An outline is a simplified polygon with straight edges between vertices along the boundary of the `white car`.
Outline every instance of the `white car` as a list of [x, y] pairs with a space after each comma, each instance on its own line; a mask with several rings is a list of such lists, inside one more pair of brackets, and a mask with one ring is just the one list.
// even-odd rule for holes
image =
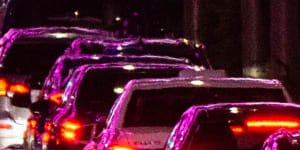
[[283, 102], [292, 102], [292, 100], [282, 84], [277, 80], [270, 80], [243, 78], [216, 78], [195, 77], [191, 78], [174, 78], [131, 80], [126, 86], [124, 91], [115, 102], [111, 110], [108, 118], [106, 127], [96, 140], [86, 145], [84, 149], [95, 149], [100, 150], [109, 149], [111, 150], [124, 149], [128, 150], [133, 149], [163, 149], [171, 131], [183, 112], [192, 105], [201, 104], [207, 104], [223, 102], [268, 102], [272, 101]]

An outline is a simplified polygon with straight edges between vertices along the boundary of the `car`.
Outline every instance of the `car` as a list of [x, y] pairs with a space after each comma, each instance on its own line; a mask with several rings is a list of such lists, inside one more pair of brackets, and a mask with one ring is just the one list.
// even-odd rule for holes
[[188, 61], [200, 67], [208, 69], [212, 69], [212, 68], [206, 55], [205, 49], [205, 45], [199, 42], [194, 41], [183, 38], [129, 38], [117, 40], [106, 39], [92, 38], [80, 38], [75, 40], [74, 40], [70, 47], [66, 49], [65, 54], [68, 55], [74, 55], [84, 53], [98, 53], [112, 55], [149, 55], [168, 56], [178, 58], [184, 58]]
[[292, 102], [291, 98], [288, 94], [283, 85], [277, 80], [252, 79], [248, 78], [221, 78], [199, 77], [184, 78], [181, 77], [177, 78], [147, 79], [132, 80], [125, 86], [124, 91], [118, 98], [111, 109], [105, 128], [96, 139], [90, 142], [86, 145], [85, 149], [95, 149], [100, 150], [113, 149], [117, 149], [124, 146], [128, 146], [132, 149], [163, 149], [167, 140], [168, 136], [182, 113], [192, 105], [208, 104], [226, 102], [238, 102], [242, 101], [249, 102], [254, 102], [261, 101], [266, 102], [270, 101], [287, 102]]
[[[197, 150], [201, 149], [210, 150], [260, 150], [266, 137], [271, 133], [281, 128], [286, 128], [289, 130], [295, 130], [300, 128], [300, 105], [289, 103], [261, 102], [241, 102], [237, 103], [223, 103], [207, 105], [202, 105], [194, 106], [185, 111], [173, 129], [168, 139], [165, 150]], [[276, 144], [273, 142], [273, 147], [270, 146], [268, 150], [275, 150]], [[278, 136], [272, 136], [274, 140], [278, 140], [283, 137], [276, 135]], [[291, 150], [287, 146], [285, 150]]]
[[261, 149], [262, 150], [296, 150], [300, 149], [300, 143], [299, 130], [292, 130], [292, 131], [286, 128], [282, 128], [277, 131], [269, 136], [265, 141]]
[[[74, 38], [82, 36], [102, 36], [101, 34], [107, 33], [101, 30], [98, 33], [97, 30], [89, 30], [81, 28], [64, 28], [60, 27], [46, 28], [39, 28], [17, 29], [12, 29], [3, 36], [0, 40], [0, 96], [1, 104], [0, 113], [7, 117], [0, 118], [0, 124], [4, 124], [11, 127], [7, 129], [0, 129], [0, 148], [3, 148], [18, 144], [19, 145], [23, 145], [23, 134], [19, 134], [25, 130], [28, 117], [30, 113], [28, 109], [21, 108], [13, 103], [12, 98], [16, 95], [24, 94], [32, 97], [32, 101], [35, 101], [42, 86], [42, 84], [49, 70], [57, 57], [61, 55]], [[8, 116], [4, 114], [10, 114]]]
[[[61, 101], [57, 101], [63, 94], [65, 88], [73, 72], [79, 67], [86, 64], [96, 64], [119, 63], [134, 63], [139, 62], [147, 64], [148, 63], [155, 63], [181, 65], [185, 68], [189, 68], [192, 70], [194, 66], [192, 64], [186, 63], [185, 59], [173, 58], [169, 57], [149, 56], [151, 55], [141, 57], [139, 56], [123, 56], [101, 55], [82, 55], [76, 56], [66, 55], [62, 55], [57, 59], [52, 68], [49, 72], [46, 78], [44, 85], [40, 91], [39, 100], [48, 100], [54, 102], [53, 108], [59, 105]], [[24, 144], [25, 148], [29, 149], [33, 146], [36, 136], [43, 132], [44, 126], [44, 122], [43, 118], [47, 118], [39, 115], [33, 115], [29, 119], [24, 140]], [[36, 128], [39, 127], [39, 129]]]
[[[50, 123], [51, 129], [45, 127], [42, 133], [39, 134], [40, 136], [36, 138], [34, 149], [37, 147], [43, 147], [46, 149], [75, 149], [74, 146], [78, 146], [78, 149], [82, 148], [94, 136], [93, 132], [97, 133], [101, 131], [110, 108], [117, 96], [123, 91], [123, 87], [130, 79], [150, 77], [154, 78], [169, 77], [174, 77], [178, 76], [180, 71], [186, 69], [194, 70], [193, 66], [185, 64], [174, 63], [174, 60], [167, 57], [157, 56], [145, 57], [147, 56], [140, 57], [132, 56], [131, 62], [128, 55], [128, 62], [117, 62], [98, 64], [89, 64], [78, 67], [72, 74], [67, 83], [62, 98], [57, 100], [61, 102], [54, 111], [44, 119], [46, 121], [45, 125]], [[69, 123], [75, 123], [81, 123], [81, 126], [78, 137], [70, 137], [68, 126], [66, 127]], [[35, 109], [31, 109], [33, 113], [39, 112], [44, 114], [48, 113], [49, 109], [44, 109], [43, 104], [48, 101], [39, 101], [32, 105]], [[46, 138], [50, 136], [52, 138]], [[168, 63], [166, 62], [170, 59]]]

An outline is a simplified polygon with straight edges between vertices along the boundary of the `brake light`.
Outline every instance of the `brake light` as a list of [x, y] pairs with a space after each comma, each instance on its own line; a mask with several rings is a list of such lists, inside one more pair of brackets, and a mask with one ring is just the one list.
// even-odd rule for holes
[[231, 126], [230, 128], [234, 134], [239, 134], [244, 132], [244, 128], [240, 126]]
[[109, 150], [135, 150], [133, 148], [122, 146], [113, 146], [109, 147]]
[[50, 96], [50, 101], [51, 101], [57, 104], [61, 104], [62, 100], [63, 93], [57, 93]]
[[64, 139], [70, 141], [75, 141], [77, 139], [78, 135], [78, 131], [81, 127], [80, 123], [77, 122], [77, 121], [71, 120], [73, 121], [66, 121], [64, 124], [63, 122], [61, 134]]
[[51, 131], [52, 129], [52, 123], [50, 122], [46, 122], [44, 126], [45, 130], [47, 131]]
[[6, 80], [2, 78], [1, 80], [0, 78], [0, 96], [6, 95], [6, 91], [8, 86], [8, 84]]
[[299, 127], [299, 122], [294, 121], [290, 121], [274, 120], [256, 120], [252, 121], [247, 121], [247, 123], [246, 123], [248, 128], [259, 128], [263, 127], [280, 128], [295, 128]]
[[35, 120], [30, 120], [29, 123], [28, 123], [31, 128], [35, 128], [37, 124], [37, 121]]
[[47, 144], [50, 140], [50, 133], [46, 132], [44, 134], [43, 132], [42, 140], [43, 142], [47, 142]]
[[10, 129], [12, 127], [8, 124], [0, 124], [0, 129]]
[[10, 85], [10, 86], [9, 90], [16, 93], [25, 94], [29, 92], [28, 86], [27, 88], [25, 85], [20, 84], [16, 84], [14, 85]]

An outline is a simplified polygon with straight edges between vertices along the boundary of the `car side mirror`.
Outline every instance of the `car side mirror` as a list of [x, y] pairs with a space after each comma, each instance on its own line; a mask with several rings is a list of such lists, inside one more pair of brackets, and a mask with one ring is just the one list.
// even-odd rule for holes
[[19, 93], [14, 93], [13, 98], [12, 96], [11, 104], [18, 107], [23, 107], [28, 108], [31, 104], [31, 97], [30, 93], [23, 94]]
[[38, 114], [42, 115], [46, 115], [49, 114], [50, 104], [51, 102], [48, 100], [42, 100], [38, 101], [34, 103], [30, 106], [30, 110], [33, 114], [38, 115]]

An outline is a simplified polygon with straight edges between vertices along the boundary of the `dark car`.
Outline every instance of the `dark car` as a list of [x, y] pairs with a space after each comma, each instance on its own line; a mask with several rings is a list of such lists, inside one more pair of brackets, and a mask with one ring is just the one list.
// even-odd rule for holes
[[[128, 62], [119, 62], [99, 64], [91, 64], [82, 66], [76, 69], [68, 80], [67, 84], [61, 99], [59, 99], [61, 104], [57, 107], [56, 111], [46, 118], [46, 124], [50, 124], [52, 126], [49, 130], [48, 126], [44, 128], [44, 132], [36, 139], [34, 147], [45, 147], [49, 149], [74, 149], [77, 145], [80, 150], [87, 142], [93, 138], [95, 134], [100, 132], [102, 129], [109, 110], [117, 96], [122, 93], [124, 85], [131, 79], [151, 77], [153, 78], [170, 77], [174, 77], [178, 76], [180, 71], [184, 69], [194, 69], [194, 67], [183, 63], [174, 63], [174, 61], [168, 57], [165, 58], [157, 56], [147, 57], [133, 56], [128, 58]], [[49, 110], [41, 110], [40, 104], [46, 101], [40, 101], [33, 105], [37, 110], [32, 110], [33, 113], [37, 111], [42, 113]], [[70, 124], [77, 126], [79, 124], [80, 128], [77, 134], [77, 129], [73, 131], [72, 127], [70, 128]], [[46, 138], [50, 136], [54, 138]]]
[[[225, 103], [197, 106], [192, 107], [185, 112], [184, 113], [176, 125], [173, 129], [166, 145], [166, 150], [242, 150], [260, 150], [266, 138], [271, 133], [281, 128], [286, 128], [289, 130], [293, 130], [300, 129], [300, 105], [288, 103], [260, 102], [252, 103]], [[271, 150], [275, 149], [275, 147], [269, 147]], [[287, 146], [285, 150], [290, 150]], [[280, 136], [276, 137], [280, 139]]]
[[297, 130], [291, 131], [285, 128], [282, 128], [277, 131], [269, 136], [265, 141], [261, 150], [299, 150], [300, 148], [300, 135], [299, 130]]
[[[93, 30], [74, 27], [75, 28], [53, 27], [51, 28], [39, 28], [17, 29], [12, 29], [3, 36], [0, 40], [0, 76], [1, 82], [0, 86], [1, 112], [0, 114], [6, 116], [0, 119], [3, 120], [12, 120], [5, 123], [11, 128], [5, 129], [6, 133], [0, 135], [0, 149], [11, 145], [22, 144], [23, 135], [22, 133], [25, 129], [27, 120], [29, 116], [29, 110], [24, 108], [16, 107], [21, 105], [15, 105], [13, 97], [20, 95], [32, 96], [32, 101], [36, 100], [45, 78], [56, 59], [63, 53], [65, 49], [75, 38], [93, 36], [103, 36], [110, 33], [100, 30]], [[15, 132], [17, 128], [19, 132]], [[8, 140], [1, 140], [3, 139], [10, 139]]]
[[168, 56], [178, 58], [184, 58], [189, 62], [204, 68], [210, 69], [212, 68], [207, 57], [206, 58], [205, 46], [201, 43], [194, 41], [189, 40], [182, 38], [173, 39], [169, 38], [130, 38], [117, 40], [103, 39], [91, 38], [93, 39], [85, 39], [81, 38], [74, 41], [71, 45], [65, 52], [65, 54], [70, 54], [74, 55], [82, 53], [100, 53], [110, 55], [149, 55]]
[[[89, 64], [96, 64], [119, 63], [131, 63], [142, 62], [140, 63], [175, 64], [182, 65], [183, 68], [193, 70], [194, 65], [187, 64], [184, 67], [185, 59], [181, 59], [168, 57], [148, 56], [142, 56], [144, 57], [136, 56], [122, 56], [100, 55], [90, 55], [68, 56], [64, 55], [59, 57], [53, 66], [48, 75], [46, 79], [43, 87], [41, 90], [39, 98], [41, 100], [49, 100], [53, 102], [53, 109], [61, 103], [60, 99], [67, 84], [72, 74], [76, 69], [78, 67], [82, 65]], [[27, 130], [24, 143], [25, 148], [29, 149], [33, 147], [35, 139], [38, 135], [44, 131], [44, 120], [45, 116], [38, 115], [34, 115], [30, 117], [28, 123]]]

